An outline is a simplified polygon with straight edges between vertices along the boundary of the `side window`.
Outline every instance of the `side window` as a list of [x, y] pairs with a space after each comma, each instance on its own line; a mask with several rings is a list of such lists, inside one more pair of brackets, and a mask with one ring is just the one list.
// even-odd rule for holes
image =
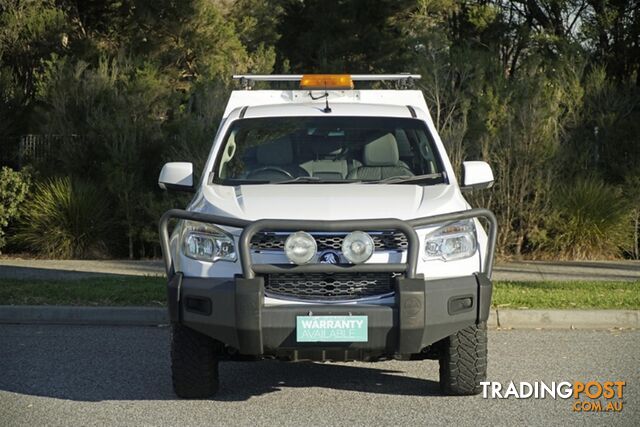
[[407, 135], [410, 142], [416, 163], [413, 166], [420, 171], [421, 174], [430, 174], [437, 171], [435, 156], [432, 150], [431, 144], [425, 132], [413, 130], [407, 130]]
[[219, 177], [223, 179], [227, 178], [228, 174], [229, 165], [231, 161], [236, 153], [237, 146], [235, 140], [236, 135], [237, 131], [233, 131], [229, 136], [220, 161]]

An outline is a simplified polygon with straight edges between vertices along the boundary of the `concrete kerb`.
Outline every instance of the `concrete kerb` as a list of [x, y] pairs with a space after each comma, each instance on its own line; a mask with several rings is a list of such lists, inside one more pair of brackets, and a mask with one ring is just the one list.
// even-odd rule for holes
[[492, 309], [488, 323], [490, 327], [506, 329], [510, 328], [523, 329], [587, 329], [640, 328], [640, 310], [516, 310]]
[[[143, 326], [163, 325], [168, 323], [167, 310], [163, 307], [97, 307], [75, 306], [0, 306], [0, 324], [49, 324]], [[640, 310], [516, 310], [492, 309], [488, 322], [489, 328], [514, 329], [583, 329], [640, 328]]]

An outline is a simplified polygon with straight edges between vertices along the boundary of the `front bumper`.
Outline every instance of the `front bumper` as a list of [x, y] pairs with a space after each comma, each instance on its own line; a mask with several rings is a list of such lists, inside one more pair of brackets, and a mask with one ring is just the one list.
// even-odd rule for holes
[[[493, 213], [484, 209], [472, 209], [464, 211], [404, 221], [396, 219], [381, 219], [334, 221], [296, 220], [260, 220], [253, 222], [238, 219], [172, 209], [160, 219], [161, 242], [168, 278], [169, 314], [172, 322], [179, 322], [218, 340], [240, 355], [284, 357], [294, 359], [331, 360], [366, 360], [389, 356], [407, 356], [420, 353], [428, 346], [470, 325], [488, 320], [492, 288], [490, 280], [498, 223]], [[318, 231], [369, 230], [394, 230], [404, 233], [408, 242], [406, 263], [358, 264], [310, 264], [306, 265], [254, 264], [250, 252], [251, 239], [257, 233], [264, 230], [279, 231], [313, 230]], [[264, 275], [283, 272], [298, 273], [399, 273], [395, 285], [395, 302], [392, 306], [369, 304], [299, 304], [268, 306], [264, 305]], [[171, 218], [185, 219], [243, 228], [238, 249], [243, 273], [235, 278], [201, 278], [185, 277], [174, 269], [169, 243], [168, 223]], [[419, 244], [415, 228], [482, 216], [489, 223], [488, 238], [482, 272], [467, 276], [427, 281], [416, 272]], [[368, 342], [332, 343], [296, 343], [296, 316], [340, 315], [363, 315], [368, 317]]]
[[[176, 274], [169, 283], [169, 308], [171, 320], [188, 326], [222, 342], [234, 352], [244, 355], [281, 357], [290, 359], [333, 360], [366, 360], [384, 357], [406, 356], [419, 353], [430, 345], [470, 325], [487, 320], [492, 292], [492, 282], [482, 272], [472, 276], [434, 280], [398, 278], [396, 284], [396, 303], [392, 306], [368, 304], [323, 304], [264, 306], [264, 284], [261, 276], [252, 279], [236, 278], [191, 278]], [[363, 315], [369, 317], [368, 342], [338, 343], [296, 343], [296, 316]]]

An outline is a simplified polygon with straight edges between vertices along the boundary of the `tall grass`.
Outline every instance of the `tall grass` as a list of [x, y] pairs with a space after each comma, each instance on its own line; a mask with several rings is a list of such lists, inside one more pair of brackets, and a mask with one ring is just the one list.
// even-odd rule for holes
[[560, 186], [556, 192], [553, 205], [554, 211], [547, 221], [547, 233], [541, 240], [540, 249], [545, 250], [556, 257], [566, 259], [585, 259], [614, 258], [619, 256], [621, 249], [627, 245], [629, 237], [629, 215], [631, 210], [620, 189], [607, 184], [596, 178], [591, 177], [577, 180], [573, 183]]
[[56, 178], [46, 182], [37, 184], [32, 199], [25, 203], [20, 225], [14, 238], [15, 242], [40, 255], [52, 258], [91, 258], [104, 256], [106, 249], [104, 239], [110, 227], [111, 220], [108, 206], [103, 194], [93, 185], [67, 178]]

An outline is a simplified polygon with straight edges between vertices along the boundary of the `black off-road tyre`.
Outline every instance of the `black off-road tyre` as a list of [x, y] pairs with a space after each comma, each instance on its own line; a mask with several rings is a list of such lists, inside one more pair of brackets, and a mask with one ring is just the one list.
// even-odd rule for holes
[[477, 325], [473, 325], [463, 329], [443, 340], [439, 358], [440, 374], [440, 388], [443, 393], [449, 395], [473, 395], [478, 394], [483, 390], [479, 382], [486, 381], [487, 365], [487, 333], [486, 322]]
[[178, 324], [172, 324], [171, 353], [171, 363], [173, 387], [176, 395], [182, 398], [195, 399], [207, 398], [215, 394], [219, 389], [218, 363], [223, 347], [221, 343], [188, 327]]

